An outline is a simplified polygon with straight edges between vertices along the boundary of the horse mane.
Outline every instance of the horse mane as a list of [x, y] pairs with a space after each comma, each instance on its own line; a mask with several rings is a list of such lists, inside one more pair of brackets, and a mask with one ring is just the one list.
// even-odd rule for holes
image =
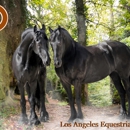
[[23, 40], [28, 33], [33, 32], [33, 28], [27, 28], [22, 32], [21, 36], [21, 40]]
[[[28, 47], [32, 41], [34, 37], [33, 35], [33, 28], [28, 28], [28, 29], [26, 29], [25, 31], [23, 31], [23, 33], [21, 34], [21, 41], [19, 47], [22, 48], [23, 46], [27, 46]], [[29, 36], [30, 39], [30, 41], [26, 42], [26, 40], [28, 40], [28, 38], [27, 37]], [[27, 43], [29, 43], [27, 44]], [[29, 35], [30, 35], [30, 36]]]
[[76, 45], [74, 40], [66, 29], [62, 28], [60, 28], [61, 36], [62, 36], [63, 42], [67, 48], [66, 51], [65, 55], [64, 56], [64, 61], [68, 61], [70, 59], [75, 55]]
[[74, 40], [66, 29], [62, 28], [60, 28], [60, 30], [63, 40], [64, 43], [71, 43], [74, 48], [75, 46], [75, 41]]
[[[73, 41], [74, 41], [74, 40], [66, 29], [62, 28], [60, 28], [61, 32], [62, 35], [69, 38]], [[64, 40], [64, 37], [63, 38]]]

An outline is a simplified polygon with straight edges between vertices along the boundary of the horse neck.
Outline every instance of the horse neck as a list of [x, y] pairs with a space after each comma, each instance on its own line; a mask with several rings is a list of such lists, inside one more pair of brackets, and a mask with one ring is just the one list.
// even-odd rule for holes
[[63, 58], [63, 60], [68, 60], [72, 58], [75, 54], [75, 41], [72, 39], [71, 39], [67, 41], [64, 41], [65, 46], [65, 50]]
[[33, 40], [33, 38], [27, 38], [25, 37], [21, 42], [21, 43], [19, 47], [19, 52], [18, 52], [20, 56], [21, 54], [22, 59], [22, 63], [25, 64], [27, 58], [27, 54], [29, 46], [32, 42]]
[[31, 48], [29, 45], [27, 52], [26, 51], [26, 55], [24, 55], [24, 60], [23, 64], [25, 65], [25, 63], [28, 67], [33, 66], [37, 67], [35, 66], [41, 62], [41, 58], [36, 54], [32, 46]]

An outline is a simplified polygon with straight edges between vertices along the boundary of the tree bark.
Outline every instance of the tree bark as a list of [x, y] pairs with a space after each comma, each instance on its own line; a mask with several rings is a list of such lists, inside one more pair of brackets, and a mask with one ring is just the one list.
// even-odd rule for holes
[[8, 16], [9, 18], [7, 26], [1, 31], [0, 32], [0, 45], [1, 43], [0, 52], [0, 100], [4, 99], [8, 96], [10, 95], [10, 89], [16, 86], [16, 83], [13, 77], [12, 70], [12, 66], [11, 62], [14, 51], [18, 45], [20, 41], [20, 37], [21, 33], [25, 27], [26, 23], [26, 4], [25, 0], [1, 0], [0, 3], [0, 5], [4, 7], [8, 13]]
[[[83, 45], [85, 46], [87, 45], [86, 42], [86, 28], [87, 30], [85, 22], [86, 20], [85, 12], [84, 7], [84, 1], [82, 0], [75, 0], [76, 6], [76, 18], [77, 22], [78, 34], [78, 42]], [[87, 105], [85, 104], [89, 104], [88, 91], [88, 86], [87, 84], [83, 84], [82, 87], [81, 97], [82, 96], [81, 98], [82, 104]]]
[[[109, 32], [110, 39], [114, 40], [118, 40], [116, 39], [115, 38], [115, 33], [114, 35], [115, 29], [115, 27], [114, 22], [115, 24], [114, 19], [113, 7], [113, 3], [111, 3], [110, 6], [111, 7], [110, 10], [110, 24], [111, 22], [110, 26], [111, 24], [110, 28], [111, 28]], [[114, 104], [119, 104], [120, 102], [120, 100], [118, 92], [115, 87], [111, 79], [110, 80], [110, 91], [113, 105]]]
[[85, 21], [86, 19], [84, 9], [84, 4], [83, 0], [75, 0], [76, 6], [76, 18], [77, 22], [78, 34], [78, 42], [83, 45], [85, 46], [86, 44], [86, 28]]

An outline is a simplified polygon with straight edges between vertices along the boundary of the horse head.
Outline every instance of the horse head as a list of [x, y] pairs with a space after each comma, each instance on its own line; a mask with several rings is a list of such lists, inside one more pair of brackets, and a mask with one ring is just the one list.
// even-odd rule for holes
[[62, 29], [59, 25], [58, 28], [54, 30], [52, 30], [49, 26], [50, 36], [50, 41], [51, 45], [54, 55], [54, 64], [56, 68], [62, 67], [61, 66], [63, 62], [63, 59], [67, 59], [68, 57], [68, 52], [73, 51], [72, 48], [74, 48], [75, 44], [74, 46], [74, 41], [73, 39], [68, 32], [68, 31], [63, 28]]
[[57, 68], [61, 67], [62, 63], [62, 58], [64, 54], [65, 48], [65, 44], [63, 42], [62, 28], [59, 26], [57, 29], [53, 30], [49, 27], [50, 35], [50, 42], [52, 49], [54, 53], [54, 64], [56, 68]]
[[42, 60], [43, 63], [46, 67], [46, 65], [50, 65], [50, 60], [51, 62], [50, 57], [48, 53], [48, 39], [45, 32], [45, 27], [43, 24], [41, 29], [37, 29], [36, 24], [34, 27], [34, 32], [35, 36], [33, 44], [34, 44], [33, 47], [34, 51], [38, 56], [39, 54], [39, 56]]

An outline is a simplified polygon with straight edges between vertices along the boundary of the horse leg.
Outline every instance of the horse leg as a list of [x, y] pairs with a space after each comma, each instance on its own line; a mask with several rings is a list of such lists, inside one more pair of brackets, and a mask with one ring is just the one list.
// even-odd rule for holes
[[35, 111], [35, 94], [37, 85], [37, 81], [33, 81], [35, 82], [31, 82], [30, 85], [30, 91], [31, 89], [30, 94], [29, 100], [30, 106], [30, 123], [32, 126], [32, 124], [36, 125], [40, 124], [40, 120], [39, 122], [37, 115]]
[[40, 109], [41, 107], [40, 116], [40, 121], [45, 122], [48, 120], [49, 120], [49, 115], [47, 111], [46, 112], [45, 101], [45, 71], [46, 70], [42, 69], [39, 74], [38, 79], [38, 83], [40, 90], [39, 95], [40, 93]]
[[126, 116], [126, 111], [125, 98], [126, 92], [121, 82], [121, 78], [119, 76], [116, 72], [112, 72], [110, 75], [111, 78], [116, 88], [117, 89], [120, 96], [121, 101], [121, 105], [120, 116], [121, 118], [125, 118]]
[[[49, 120], [49, 115], [47, 111], [46, 112], [45, 101], [45, 89], [43, 85], [44, 83], [41, 85], [40, 86], [40, 109], [41, 107], [40, 116], [40, 121], [45, 122], [48, 120]], [[41, 83], [42, 83], [42, 82], [41, 81]]]
[[24, 124], [28, 123], [28, 120], [26, 112], [26, 104], [25, 95], [24, 88], [24, 84], [19, 82], [18, 85], [19, 90], [20, 92], [21, 98], [20, 102], [21, 106], [21, 111], [22, 115], [21, 113], [21, 119], [20, 120], [24, 123], [26, 123]]
[[123, 82], [126, 90], [128, 101], [128, 113], [127, 118], [130, 119], [130, 82], [129, 77], [125, 79], [123, 79]]
[[79, 119], [83, 119], [83, 114], [81, 108], [81, 85], [79, 81], [75, 81], [74, 84], [75, 91], [76, 103], [78, 111], [77, 114], [77, 118]]
[[69, 101], [71, 111], [71, 115], [68, 121], [69, 122], [73, 122], [74, 118], [75, 120], [77, 116], [77, 114], [74, 104], [74, 100], [72, 94], [71, 85], [62, 81], [61, 82], [67, 93]]

